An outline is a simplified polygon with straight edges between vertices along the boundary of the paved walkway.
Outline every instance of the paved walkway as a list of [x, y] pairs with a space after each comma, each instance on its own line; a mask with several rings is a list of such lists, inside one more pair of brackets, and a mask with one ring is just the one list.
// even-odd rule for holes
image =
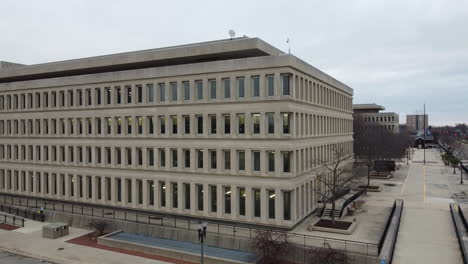
[[394, 254], [394, 264], [415, 264], [420, 263], [431, 264], [446, 263], [455, 264], [462, 263], [461, 256], [449, 209], [449, 203], [453, 202], [452, 196], [453, 192], [453, 183], [449, 179], [453, 178], [450, 174], [450, 170], [442, 164], [438, 150], [426, 150], [426, 165], [423, 164], [423, 150], [416, 150], [408, 174], [407, 178], [402, 187], [399, 195], [405, 202], [398, 238]]

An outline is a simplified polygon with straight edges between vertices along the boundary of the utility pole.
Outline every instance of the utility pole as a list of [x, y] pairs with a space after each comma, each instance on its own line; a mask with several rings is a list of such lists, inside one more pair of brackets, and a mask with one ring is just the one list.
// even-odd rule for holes
[[424, 151], [423, 156], [423, 163], [425, 166], [426, 162], [426, 150], [425, 152], [426, 146], [426, 121], [425, 117], [426, 113], [425, 108], [425, 104], [424, 102], [424, 106], [423, 123], [423, 134], [424, 144], [423, 153]]

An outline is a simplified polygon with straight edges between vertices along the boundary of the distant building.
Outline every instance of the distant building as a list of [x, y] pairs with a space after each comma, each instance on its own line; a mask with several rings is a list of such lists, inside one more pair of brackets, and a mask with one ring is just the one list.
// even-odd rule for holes
[[425, 127], [426, 128], [427, 128], [429, 123], [428, 120], [428, 115], [421, 115], [417, 114], [415, 115], [407, 115], [406, 118], [406, 126], [409, 132], [415, 134], [419, 131], [423, 131]]
[[354, 115], [361, 115], [366, 123], [371, 123], [380, 125], [394, 132], [395, 133], [399, 133], [399, 115], [393, 112], [378, 112], [386, 109], [383, 106], [373, 103], [371, 104], [353, 104], [353, 111]]

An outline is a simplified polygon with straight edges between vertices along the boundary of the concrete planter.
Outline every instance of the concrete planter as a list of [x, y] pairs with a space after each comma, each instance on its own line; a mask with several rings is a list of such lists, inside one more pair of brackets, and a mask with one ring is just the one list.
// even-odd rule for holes
[[[342, 234], [349, 235], [353, 233], [357, 226], [357, 222], [349, 222], [347, 223], [351, 223], [347, 230], [339, 229], [332, 228], [322, 227], [315, 226], [320, 219], [316, 220], [311, 226], [313, 231], [318, 231], [325, 232]], [[340, 221], [342, 222], [346, 222], [348, 221]]]

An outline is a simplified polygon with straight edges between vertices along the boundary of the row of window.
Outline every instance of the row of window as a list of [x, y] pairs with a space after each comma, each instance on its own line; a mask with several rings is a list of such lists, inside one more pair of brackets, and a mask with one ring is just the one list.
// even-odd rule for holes
[[[200, 184], [169, 181], [128, 178], [79, 175], [31, 171], [23, 171], [4, 169], [0, 169], [0, 191], [21, 192], [35, 195], [54, 196], [62, 198], [73, 198], [86, 201], [113, 202], [123, 205], [132, 205], [157, 208], [190, 210], [201, 212], [216, 213], [220, 211], [226, 215], [261, 217], [272, 219], [291, 220], [293, 199], [297, 203], [296, 214], [304, 214], [311, 211], [317, 204], [318, 192], [316, 192], [316, 180], [312, 180], [293, 190], [289, 190], [223, 185]], [[266, 207], [263, 213], [262, 206]], [[247, 212], [248, 207], [252, 212]], [[249, 207], [245, 203], [251, 203]], [[234, 208], [233, 203], [237, 203]], [[277, 200], [280, 195], [281, 199]]]
[[209, 149], [183, 148], [124, 147], [78, 146], [63, 145], [59, 146], [51, 145], [30, 145], [0, 144], [0, 160], [11, 161], [41, 162], [52, 163], [57, 162], [62, 163], [98, 166], [115, 166], [119, 167], [164, 169], [173, 168], [196, 169], [215, 169], [272, 173], [279, 171], [286, 173], [292, 172], [292, 161], [296, 160], [296, 167], [299, 172], [308, 171], [321, 163], [333, 160], [333, 148], [340, 148], [344, 157], [352, 154], [352, 145], [350, 141], [345, 143], [332, 144], [299, 149], [294, 151], [256, 150]]
[[[133, 85], [127, 85], [99, 88], [71, 89], [61, 89], [57, 91], [50, 91], [0, 94], [0, 111], [36, 109], [44, 109], [103, 106], [146, 104], [157, 104], [171, 102], [181, 102], [209, 100], [222, 100], [283, 96], [291, 96], [291, 74], [283, 73], [277, 77], [273, 74], [262, 76], [258, 75], [247, 77], [238, 77], [234, 79], [228, 78], [187, 81], [161, 82]], [[296, 76], [295, 86], [297, 99], [348, 111], [352, 98], [320, 84]], [[276, 88], [276, 82], [281, 86]], [[274, 78], [280, 78], [277, 82]]]
[[291, 128], [293, 119], [296, 127], [297, 135], [302, 136], [344, 133], [349, 132], [352, 127], [352, 121], [347, 119], [300, 113], [265, 113], [210, 114], [172, 115], [146, 116], [128, 116], [77, 118], [37, 119], [0, 120], [0, 135], [157, 135], [174, 135], [183, 134], [187, 135], [220, 134], [228, 135], [233, 134], [239, 135], [280, 134], [286, 135], [292, 133]]
[[367, 122], [395, 122], [395, 116], [364, 116], [364, 121]]

